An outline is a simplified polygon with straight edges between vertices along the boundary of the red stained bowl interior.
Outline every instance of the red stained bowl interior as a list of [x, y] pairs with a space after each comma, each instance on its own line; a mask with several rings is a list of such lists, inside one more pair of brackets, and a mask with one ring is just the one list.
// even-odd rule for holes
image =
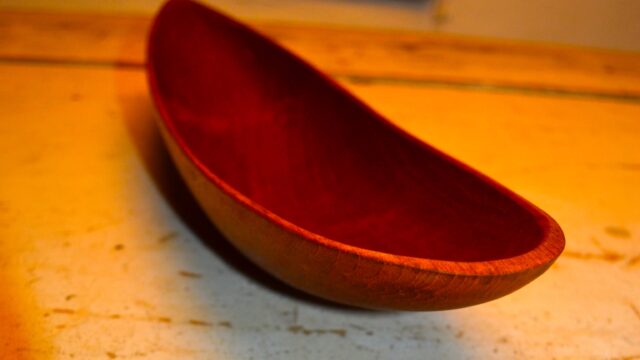
[[174, 136], [179, 137], [198, 161], [226, 183], [256, 203], [297, 226], [339, 242], [385, 253], [432, 259], [458, 261], [482, 261], [506, 258], [526, 253], [542, 241], [544, 230], [537, 220], [538, 210], [477, 173], [402, 132], [308, 65], [242, 25], [194, 3], [174, 0], [158, 16], [152, 38], [149, 56], [156, 89]]

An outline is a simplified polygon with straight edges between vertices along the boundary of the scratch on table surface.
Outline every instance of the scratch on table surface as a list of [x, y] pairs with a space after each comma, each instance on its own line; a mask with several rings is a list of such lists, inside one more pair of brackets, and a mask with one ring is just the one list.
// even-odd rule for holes
[[103, 314], [84, 310], [63, 308], [51, 308], [49, 312], [45, 312], [43, 316], [47, 317], [51, 315], [51, 314], [73, 316], [80, 316], [105, 319], [106, 320], [125, 320], [136, 321], [155, 322], [167, 324], [186, 325], [209, 327], [217, 326], [227, 328], [232, 328], [233, 326], [231, 322], [226, 320], [222, 320], [216, 323], [211, 322], [199, 319], [177, 320], [167, 316], [142, 316], [129, 314], [125, 315], [116, 313], [112, 314]]
[[187, 271], [182, 270], [177, 273], [181, 276], [191, 278], [201, 278], [202, 276], [203, 275], [198, 273]]
[[295, 325], [288, 327], [288, 331], [295, 334], [302, 334], [306, 336], [311, 335], [319, 335], [332, 334], [337, 335], [341, 337], [345, 337], [347, 333], [347, 330], [343, 329], [309, 329], [299, 325]]
[[640, 320], [640, 310], [633, 302], [629, 301], [628, 300], [628, 304], [629, 306], [632, 310], [638, 319]]
[[213, 324], [209, 322], [201, 320], [193, 319], [188, 320], [188, 322], [189, 324], [197, 326], [204, 326], [209, 327], [213, 326]]
[[631, 258], [627, 261], [627, 266], [629, 267], [633, 267], [639, 264], [640, 264], [640, 255], [637, 255]]
[[72, 309], [60, 308], [53, 308], [50, 310], [54, 313], [65, 314], [75, 314], [76, 312], [76, 311]]
[[637, 355], [629, 355], [617, 357], [613, 357], [609, 359], [611, 360], [636, 360], [640, 359], [640, 354], [635, 354]]
[[96, 232], [118, 224], [122, 222], [122, 220], [120, 219], [108, 219], [108, 220], [98, 223], [90, 224], [85, 227], [82, 229], [78, 229], [78, 231], [72, 231], [69, 235], [76, 233], [82, 233], [87, 234]]
[[621, 260], [624, 256], [624, 255], [611, 250], [602, 245], [598, 239], [594, 237], [594, 238], [591, 239], [593, 243], [600, 251], [604, 256], [612, 259], [616, 259], [615, 261]]
[[576, 259], [585, 260], [598, 260], [610, 262], [617, 262], [623, 259], [624, 255], [619, 254], [611, 252], [603, 253], [592, 253], [569, 251], [565, 251], [562, 256]]
[[165, 243], [176, 238], [178, 235], [178, 233], [171, 231], [159, 237], [158, 240], [159, 243]]
[[140, 299], [136, 299], [135, 302], [135, 304], [141, 307], [151, 310], [155, 310], [155, 305], [152, 304], [144, 300]]
[[349, 324], [349, 328], [350, 327], [356, 330], [363, 332], [368, 336], [371, 336], [375, 333], [371, 330], [368, 330], [368, 329], [362, 326], [355, 324]]
[[613, 237], [620, 238], [630, 238], [631, 236], [631, 232], [627, 229], [621, 226], [614, 226], [610, 225], [612, 226], [606, 226], [604, 230], [609, 235]]
[[582, 260], [596, 260], [609, 262], [613, 263], [618, 262], [625, 259], [625, 255], [619, 253], [608, 249], [601, 244], [596, 238], [591, 238], [593, 244], [599, 249], [600, 253], [586, 252], [581, 252], [566, 250], [563, 252], [562, 256]]
[[507, 336], [503, 336], [498, 339], [499, 344], [500, 343], [504, 343], [503, 344], [509, 343], [509, 338]]

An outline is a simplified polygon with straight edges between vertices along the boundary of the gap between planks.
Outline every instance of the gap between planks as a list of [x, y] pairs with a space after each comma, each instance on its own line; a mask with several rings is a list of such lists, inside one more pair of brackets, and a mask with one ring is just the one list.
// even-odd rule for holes
[[[577, 91], [550, 88], [502, 85], [467, 82], [458, 82], [421, 79], [366, 76], [335, 73], [328, 73], [333, 78], [355, 84], [363, 85], [368, 84], [378, 84], [408, 86], [440, 88], [447, 88], [461, 90], [489, 92], [515, 93], [521, 95], [564, 97], [611, 100], [623, 102], [640, 103], [640, 95], [630, 94], [613, 94], [593, 92]], [[0, 64], [9, 65], [59, 66], [76, 67], [115, 68], [123, 69], [144, 70], [144, 64], [135, 62], [121, 61], [110, 62], [106, 61], [52, 59], [34, 58], [0, 58]]]

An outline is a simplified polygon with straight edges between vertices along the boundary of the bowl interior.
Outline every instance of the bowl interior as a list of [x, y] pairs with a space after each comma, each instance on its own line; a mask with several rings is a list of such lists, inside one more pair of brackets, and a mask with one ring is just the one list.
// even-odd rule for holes
[[482, 261], [506, 258], [529, 252], [543, 240], [544, 232], [535, 208], [475, 172], [400, 131], [309, 66], [243, 26], [197, 4], [178, 2], [168, 5], [159, 16], [151, 42], [150, 58], [158, 94], [168, 115], [172, 135], [180, 138], [197, 160], [222, 180], [258, 204], [292, 223], [318, 234], [343, 243], [392, 254], [432, 259], [458, 261]]

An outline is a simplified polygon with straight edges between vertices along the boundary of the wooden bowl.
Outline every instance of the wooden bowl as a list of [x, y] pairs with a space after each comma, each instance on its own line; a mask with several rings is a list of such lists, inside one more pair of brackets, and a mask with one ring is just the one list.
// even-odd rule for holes
[[147, 68], [151, 92], [161, 116], [160, 127], [171, 154], [187, 184], [212, 221], [239, 250], [266, 271], [296, 288], [333, 301], [367, 308], [415, 310], [451, 309], [481, 303], [509, 294], [543, 273], [561, 253], [565, 239], [557, 223], [540, 209], [476, 171], [402, 131], [313, 67], [249, 28], [213, 10], [187, 0], [168, 1], [156, 17], [149, 39]]

